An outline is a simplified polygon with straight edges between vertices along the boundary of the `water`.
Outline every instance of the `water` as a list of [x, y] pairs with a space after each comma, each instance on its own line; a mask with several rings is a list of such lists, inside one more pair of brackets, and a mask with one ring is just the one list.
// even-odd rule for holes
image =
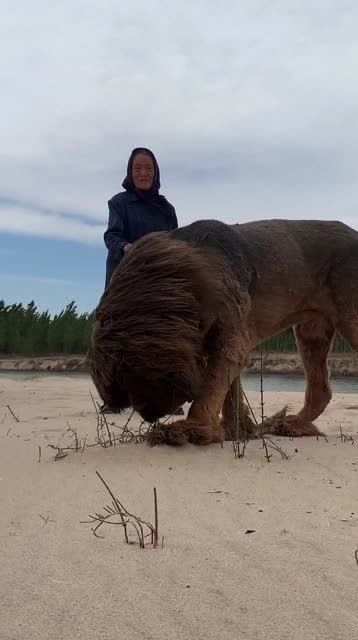
[[0, 379], [17, 380], [32, 380], [38, 378], [48, 377], [55, 376], [85, 379], [89, 379], [89, 374], [86, 372], [76, 372], [78, 371], [70, 372], [63, 371], [58, 372], [50, 371], [0, 371]]
[[[296, 375], [272, 374], [264, 374], [264, 390], [278, 392], [303, 392], [305, 388], [305, 380], [303, 376]], [[89, 379], [89, 374], [85, 372], [52, 372], [44, 371], [36, 372], [0, 371], [0, 379], [21, 380], [31, 380], [37, 378], [54, 376], [67, 377], [74, 379]], [[331, 379], [331, 385], [334, 393], [338, 393], [349, 394], [358, 393], [358, 377], [338, 377]], [[260, 387], [260, 374], [246, 373], [241, 377], [246, 391], [259, 391]]]
[[[264, 374], [263, 385], [265, 391], [271, 391], [304, 392], [306, 386], [306, 382], [304, 376], [289, 374]], [[358, 377], [335, 377], [330, 380], [333, 393], [351, 394], [358, 393]], [[246, 389], [250, 391], [260, 390], [260, 378], [259, 374], [251, 374], [249, 373], [244, 375], [242, 379]]]

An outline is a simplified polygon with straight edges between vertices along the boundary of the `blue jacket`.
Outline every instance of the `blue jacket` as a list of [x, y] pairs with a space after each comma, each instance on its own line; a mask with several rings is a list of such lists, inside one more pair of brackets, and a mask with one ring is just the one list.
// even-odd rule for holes
[[128, 243], [132, 243], [149, 233], [155, 231], [169, 231], [178, 227], [177, 219], [175, 209], [171, 206], [172, 210], [171, 215], [167, 215], [158, 208], [150, 205], [139, 198], [136, 193], [128, 192], [124, 191], [114, 196], [108, 201], [109, 213], [108, 227], [104, 234], [104, 241], [108, 251], [106, 266], [106, 278], [105, 285], [106, 288], [115, 269], [122, 259], [124, 246]]

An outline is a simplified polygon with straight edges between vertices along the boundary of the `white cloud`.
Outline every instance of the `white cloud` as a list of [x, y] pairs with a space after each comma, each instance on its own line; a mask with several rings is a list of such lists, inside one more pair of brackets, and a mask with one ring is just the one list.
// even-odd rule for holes
[[[211, 0], [168, 4], [161, 0], [132, 0], [129, 6], [112, 0], [66, 1], [56, 5], [40, 0], [17, 4], [4, 1], [0, 28], [2, 104], [0, 166], [0, 195], [21, 203], [15, 209], [3, 204], [0, 210], [0, 229], [102, 243], [103, 227], [107, 220], [107, 199], [120, 189], [130, 148], [140, 143], [151, 147], [158, 153], [162, 171], [163, 191], [176, 206], [180, 224], [205, 216], [237, 221], [258, 217], [292, 217], [341, 218], [358, 227], [357, 205], [358, 199], [358, 122], [356, 117], [358, 45], [356, 33], [358, 7], [350, 2], [333, 3], [305, 0], [243, 0], [228, 0], [221, 5]], [[76, 218], [42, 211], [46, 209], [77, 214]]]
[[89, 224], [84, 220], [68, 217], [52, 212], [37, 211], [27, 207], [27, 208], [0, 203], [0, 231], [45, 237], [54, 237], [69, 240], [74, 240], [82, 243], [91, 244], [102, 244], [104, 227], [97, 224]]

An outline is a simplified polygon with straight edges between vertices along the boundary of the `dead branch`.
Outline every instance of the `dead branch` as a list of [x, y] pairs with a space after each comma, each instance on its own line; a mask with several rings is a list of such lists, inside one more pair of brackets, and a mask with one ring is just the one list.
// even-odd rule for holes
[[235, 458], [244, 458], [246, 448], [249, 441], [248, 435], [246, 431], [246, 425], [244, 419], [242, 425], [240, 421], [239, 408], [233, 397], [232, 388], [230, 385], [230, 398], [231, 404], [235, 413], [235, 433], [230, 433], [233, 450]]
[[153, 490], [154, 494], [154, 538], [153, 543], [155, 548], [157, 547], [158, 543], [158, 510], [157, 495], [157, 491], [155, 486]]
[[103, 419], [106, 429], [108, 438], [109, 446], [113, 446], [112, 438], [108, 423], [108, 422], [105, 415], [103, 414], [101, 414], [101, 418]]
[[9, 411], [13, 417], [16, 422], [20, 422], [18, 418], [13, 411], [9, 405], [7, 405], [7, 407]]
[[44, 528], [48, 523], [49, 522], [55, 523], [57, 521], [50, 519], [50, 517], [48, 516], [46, 517], [41, 514], [38, 514], [40, 518], [44, 521], [44, 526], [43, 524]]
[[[257, 420], [252, 408], [246, 395], [244, 391], [243, 392], [244, 398], [247, 404], [251, 414], [255, 423], [256, 428], [255, 432], [252, 437], [260, 438], [262, 440], [262, 444], [265, 451], [265, 456], [268, 462], [270, 462], [271, 455], [268, 453], [268, 449], [270, 448], [279, 453], [283, 459], [289, 459], [289, 455], [285, 453], [281, 447], [280, 447], [267, 436], [264, 432], [264, 422], [260, 425]], [[287, 409], [285, 406], [285, 412]]]
[[[97, 537], [102, 537], [97, 532], [103, 524], [112, 525], [120, 525], [123, 529], [126, 544], [132, 544], [128, 534], [128, 527], [131, 526], [134, 530], [136, 534], [140, 548], [145, 548], [146, 544], [145, 539], [149, 536], [155, 549], [158, 545], [159, 534], [158, 531], [158, 517], [157, 494], [156, 488], [154, 488], [154, 501], [155, 507], [154, 512], [155, 522], [154, 526], [150, 523], [135, 515], [127, 510], [118, 498], [115, 497], [114, 493], [98, 471], [95, 472], [105, 487], [112, 500], [112, 506], [107, 505], [103, 509], [105, 513], [96, 513], [93, 515], [89, 515], [90, 520], [82, 523], [89, 523], [96, 526], [91, 527], [93, 534]], [[119, 516], [119, 520], [113, 519]], [[147, 534], [144, 533], [148, 530]]]
[[[53, 449], [57, 452], [53, 459], [56, 461], [62, 459], [68, 455], [71, 451], [83, 453], [85, 448], [92, 445], [87, 445], [87, 435], [82, 441], [78, 436], [76, 428], [75, 430], [67, 421], [67, 429], [62, 433], [60, 437], [57, 445], [49, 444], [46, 446]], [[69, 436], [69, 442], [67, 445], [63, 444], [63, 441], [66, 436]], [[41, 447], [39, 447], [39, 463], [41, 458]], [[95, 442], [95, 447], [97, 444]]]
[[354, 438], [350, 435], [343, 433], [342, 428], [340, 425], [340, 435], [336, 437], [338, 437], [338, 439], [340, 439], [342, 443], [346, 443], [349, 442], [352, 444], [354, 444]]
[[263, 380], [263, 348], [261, 344], [260, 349], [260, 388], [261, 408], [261, 424], [263, 424], [265, 418], [264, 413], [264, 401]]

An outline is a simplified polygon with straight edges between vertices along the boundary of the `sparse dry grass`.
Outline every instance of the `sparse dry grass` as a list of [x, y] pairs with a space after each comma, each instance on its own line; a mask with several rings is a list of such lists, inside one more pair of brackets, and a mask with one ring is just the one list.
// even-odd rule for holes
[[[88, 436], [79, 438], [76, 430], [67, 422], [67, 428], [61, 436], [59, 441], [56, 445], [52, 444], [46, 445], [56, 451], [54, 460], [60, 460], [64, 458], [71, 452], [82, 453], [86, 448], [98, 446], [103, 448], [114, 447], [124, 444], [159, 444], [163, 441], [163, 437], [156, 438], [156, 434], [161, 437], [163, 430], [163, 425], [174, 416], [169, 416], [163, 421], [150, 424], [142, 420], [138, 428], [131, 428], [131, 422], [135, 414], [134, 409], [124, 423], [120, 425], [113, 421], [109, 422], [105, 414], [100, 413], [100, 407], [90, 390], [91, 401], [95, 410], [96, 420], [95, 435], [93, 440], [88, 440]], [[260, 398], [260, 406], [261, 412], [259, 422], [244, 391], [243, 395], [249, 411], [249, 416], [252, 427], [249, 431], [245, 432], [245, 425], [240, 425], [237, 408], [235, 407], [237, 417], [235, 432], [232, 436], [231, 441], [235, 458], [244, 458], [249, 441], [260, 439], [266, 460], [270, 462], [274, 452], [278, 453], [283, 459], [288, 460], [289, 456], [268, 434], [285, 419], [288, 409], [288, 405], [269, 418], [265, 417], [264, 408], [265, 404], [264, 395], [263, 360], [263, 353], [261, 349]], [[354, 444], [354, 438], [343, 433], [341, 426], [338, 438], [343, 442]], [[39, 447], [39, 463], [41, 460], [41, 447]], [[223, 447], [223, 439], [220, 446]], [[326, 436], [321, 434], [327, 440]]]
[[[126, 544], [132, 544], [135, 542], [131, 538], [131, 530], [135, 532], [135, 535], [140, 547], [144, 549], [146, 545], [151, 544], [155, 549], [158, 545], [159, 536], [158, 527], [158, 510], [157, 491], [155, 487], [153, 488], [154, 504], [154, 525], [144, 520], [140, 517], [130, 512], [114, 494], [112, 490], [97, 470], [96, 473], [105, 487], [111, 498], [111, 503], [103, 507], [103, 512], [97, 512], [89, 515], [90, 520], [82, 521], [83, 524], [92, 524], [91, 530], [96, 537], [101, 538], [105, 537], [97, 533], [100, 528], [104, 525], [121, 526], [123, 529]], [[150, 542], [146, 542], [147, 538], [150, 538]]]

